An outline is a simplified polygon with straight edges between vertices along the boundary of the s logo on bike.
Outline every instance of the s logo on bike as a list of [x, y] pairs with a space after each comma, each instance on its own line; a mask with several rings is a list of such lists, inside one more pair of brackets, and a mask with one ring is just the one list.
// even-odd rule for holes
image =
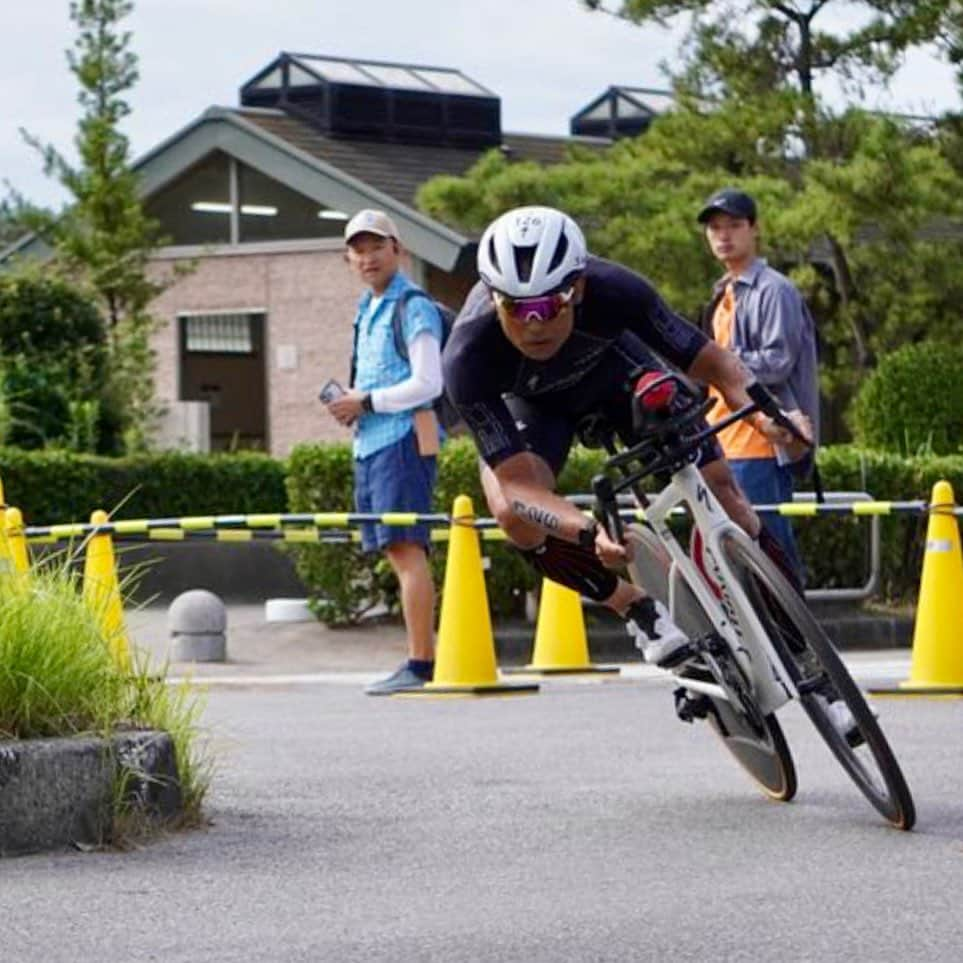
[[702, 503], [709, 512], [713, 513], [714, 509], [709, 497], [707, 487], [699, 483], [696, 488], [696, 492], [697, 502]]

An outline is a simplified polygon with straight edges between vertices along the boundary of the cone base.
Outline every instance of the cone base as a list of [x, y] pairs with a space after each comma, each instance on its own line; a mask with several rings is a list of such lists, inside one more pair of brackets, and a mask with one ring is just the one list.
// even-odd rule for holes
[[920, 696], [952, 696], [963, 697], [963, 685], [926, 684], [904, 681], [893, 687], [881, 687], [868, 689], [869, 693], [875, 695]]
[[586, 674], [620, 674], [621, 667], [613, 665], [603, 665], [589, 664], [582, 666], [537, 666], [532, 664], [521, 667], [512, 667], [499, 669], [504, 674], [518, 674], [563, 675]]
[[398, 696], [409, 697], [454, 696], [501, 696], [521, 694], [529, 694], [538, 691], [539, 687], [538, 683], [479, 683], [475, 684], [441, 683], [429, 682], [422, 688], [406, 692], [397, 693]]

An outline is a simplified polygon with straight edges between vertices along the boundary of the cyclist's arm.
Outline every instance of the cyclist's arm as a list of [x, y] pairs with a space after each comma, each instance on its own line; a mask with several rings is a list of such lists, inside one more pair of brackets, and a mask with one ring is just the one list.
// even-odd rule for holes
[[[730, 410], [734, 411], [752, 403], [745, 387], [755, 380], [752, 374], [738, 356], [708, 340], [686, 370], [686, 374], [701, 382], [714, 385], [720, 392]], [[777, 425], [768, 417], [759, 412], [749, 417], [754, 426], [775, 444], [788, 445], [794, 441], [792, 434]], [[807, 425], [808, 420], [799, 412], [792, 412], [791, 417], [806, 437], [811, 436], [811, 428]]]

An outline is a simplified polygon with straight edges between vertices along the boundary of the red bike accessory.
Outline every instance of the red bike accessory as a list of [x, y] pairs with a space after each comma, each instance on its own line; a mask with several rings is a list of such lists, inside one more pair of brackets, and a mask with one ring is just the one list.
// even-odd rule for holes
[[642, 374], [636, 383], [634, 391], [635, 397], [643, 409], [648, 412], [658, 412], [668, 409], [677, 394], [676, 384], [671, 375], [656, 371], [649, 371]]

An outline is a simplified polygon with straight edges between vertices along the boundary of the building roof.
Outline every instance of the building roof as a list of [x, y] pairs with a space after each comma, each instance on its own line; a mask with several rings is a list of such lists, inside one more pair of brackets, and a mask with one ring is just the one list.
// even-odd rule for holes
[[[141, 197], [150, 198], [214, 150], [221, 150], [305, 196], [347, 212], [371, 206], [386, 210], [398, 223], [407, 247], [417, 256], [445, 270], [452, 270], [470, 254], [473, 240], [417, 210], [414, 199], [419, 186], [436, 174], [462, 175], [486, 153], [484, 148], [390, 143], [330, 136], [279, 109], [211, 107], [195, 120], [171, 135], [131, 165], [140, 177]], [[562, 162], [570, 145], [580, 142], [600, 149], [610, 143], [602, 139], [505, 134], [502, 147], [514, 159], [550, 163]], [[37, 236], [26, 236], [0, 254], [0, 264], [13, 255], [44, 258], [50, 252]]]
[[289, 71], [288, 82], [312, 84], [320, 81], [332, 83], [395, 88], [493, 97], [494, 93], [458, 69], [437, 66], [334, 56], [322, 54], [283, 51], [280, 55], [242, 86], [242, 92], [247, 88], [264, 89], [281, 86], [284, 80], [282, 67], [287, 63]]
[[[313, 157], [339, 168], [406, 205], [414, 207], [417, 189], [435, 174], [461, 176], [486, 153], [484, 149], [417, 144], [405, 144], [333, 137], [326, 135], [307, 123], [280, 109], [229, 109], [245, 121], [275, 136]], [[571, 144], [580, 142], [594, 146], [608, 145], [605, 140], [505, 133], [502, 148], [514, 160], [530, 160], [545, 164], [562, 162]]]

